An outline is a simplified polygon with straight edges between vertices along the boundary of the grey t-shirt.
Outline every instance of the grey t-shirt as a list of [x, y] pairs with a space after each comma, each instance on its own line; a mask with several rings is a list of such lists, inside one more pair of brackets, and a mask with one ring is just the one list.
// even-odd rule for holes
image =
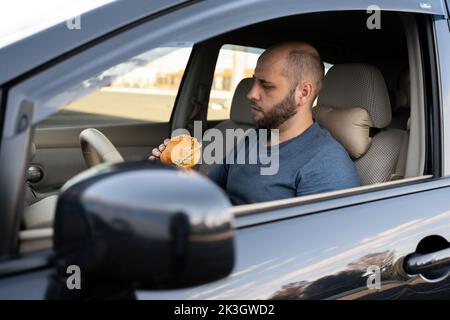
[[[218, 164], [208, 173], [208, 177], [215, 182], [226, 191], [233, 205], [237, 205], [282, 199], [360, 186], [360, 179], [354, 164], [345, 150], [329, 133], [315, 122], [301, 134], [279, 144], [279, 163], [278, 172], [273, 175], [261, 175], [261, 168], [269, 166], [258, 161], [254, 164], [249, 164], [247, 160], [245, 164], [227, 164]], [[246, 160], [251, 148], [246, 140]]]

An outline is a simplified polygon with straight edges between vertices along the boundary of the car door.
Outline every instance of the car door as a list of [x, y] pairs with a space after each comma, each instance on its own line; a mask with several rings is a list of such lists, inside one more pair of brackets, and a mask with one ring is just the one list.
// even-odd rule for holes
[[[439, 294], [439, 298], [448, 295], [448, 278], [438, 270], [410, 277], [401, 270], [407, 255], [416, 253], [415, 260], [406, 260], [413, 272], [421, 261], [430, 262], [429, 253], [437, 252], [445, 257], [450, 235], [448, 204], [441, 200], [448, 198], [450, 183], [445, 170], [442, 177], [425, 176], [351, 192], [316, 196], [284, 202], [231, 208], [236, 217], [236, 263], [233, 274], [227, 278], [210, 284], [190, 289], [161, 292], [138, 292], [140, 299], [159, 298], [188, 298], [192, 299], [215, 298], [231, 299], [328, 298], [392, 298]], [[113, 65], [123, 57], [142, 52], [143, 48], [154, 47], [168, 40], [187, 39], [197, 41], [252, 23], [296, 13], [346, 9], [345, 2], [328, 1], [316, 4], [287, 1], [272, 7], [262, 0], [256, 8], [253, 3], [212, 1], [196, 3], [167, 13], [109, 39], [75, 56], [67, 56], [58, 66], [51, 66], [9, 89], [6, 119], [20, 119], [30, 111], [20, 98], [26, 97], [37, 110], [47, 98], [67, 88], [67, 83], [75, 83], [105, 66]], [[5, 223], [1, 226], [9, 232], [2, 237], [2, 255], [6, 257], [0, 264], [0, 294], [6, 298], [43, 298], [51, 271], [52, 251], [18, 255], [17, 244], [19, 237], [16, 215], [20, 214], [20, 179], [24, 174], [27, 152], [27, 148], [20, 148], [30, 135], [29, 129], [14, 131], [12, 124], [4, 127], [2, 144], [2, 164], [14, 158], [18, 160], [14, 165], [2, 166], [2, 174], [8, 172], [6, 182], [13, 181], [13, 186], [0, 203]], [[68, 68], [75, 71], [65, 75], [57, 88], [54, 82], [40, 91], [32, 90], [61, 74]], [[114, 57], [107, 54], [125, 40], [129, 45], [126, 53], [116, 49]], [[75, 70], [75, 66], [90, 60], [96, 66], [89, 70]], [[418, 10], [404, 7], [404, 2], [391, 2], [387, 8], [403, 10]], [[199, 27], [211, 23], [215, 28]]]
[[[139, 292], [140, 299], [337, 299], [449, 299], [448, 267], [438, 275], [444, 278], [436, 282], [425, 280], [425, 276], [407, 276], [402, 271], [405, 256], [422, 250], [431, 252], [448, 249], [449, 225], [450, 217], [448, 205], [438, 200], [449, 195], [448, 180], [444, 181], [415, 183], [410, 186], [402, 187], [395, 191], [380, 191], [367, 195], [354, 195], [350, 203], [343, 199], [326, 201], [320, 204], [309, 204], [269, 210], [264, 213], [237, 212], [237, 233], [236, 238], [237, 264], [232, 275], [215, 283], [196, 288], [174, 292]], [[432, 209], [424, 210], [424, 203], [435, 203]]]

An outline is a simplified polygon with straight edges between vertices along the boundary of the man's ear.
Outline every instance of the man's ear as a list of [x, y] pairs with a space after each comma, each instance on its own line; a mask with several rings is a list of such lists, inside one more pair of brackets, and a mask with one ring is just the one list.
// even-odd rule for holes
[[298, 107], [302, 106], [309, 103], [313, 96], [313, 86], [311, 82], [309, 81], [305, 81], [298, 84], [295, 90], [295, 102]]

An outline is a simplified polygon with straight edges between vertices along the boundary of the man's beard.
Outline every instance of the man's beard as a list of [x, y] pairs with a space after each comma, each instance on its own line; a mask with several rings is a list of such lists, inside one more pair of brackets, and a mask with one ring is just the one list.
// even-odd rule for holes
[[255, 120], [259, 128], [264, 129], [276, 129], [280, 127], [283, 123], [292, 117], [297, 113], [295, 102], [295, 87], [293, 91], [292, 88], [285, 98], [279, 103], [273, 106], [270, 110], [266, 112], [256, 106], [259, 111], [263, 113], [263, 118]]

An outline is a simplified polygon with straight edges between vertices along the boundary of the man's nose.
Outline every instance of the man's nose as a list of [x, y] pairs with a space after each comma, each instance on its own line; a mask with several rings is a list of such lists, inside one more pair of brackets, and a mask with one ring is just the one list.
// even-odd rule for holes
[[254, 83], [251, 88], [247, 95], [247, 98], [251, 101], [255, 101], [259, 100], [259, 93], [257, 92], [256, 83]]

